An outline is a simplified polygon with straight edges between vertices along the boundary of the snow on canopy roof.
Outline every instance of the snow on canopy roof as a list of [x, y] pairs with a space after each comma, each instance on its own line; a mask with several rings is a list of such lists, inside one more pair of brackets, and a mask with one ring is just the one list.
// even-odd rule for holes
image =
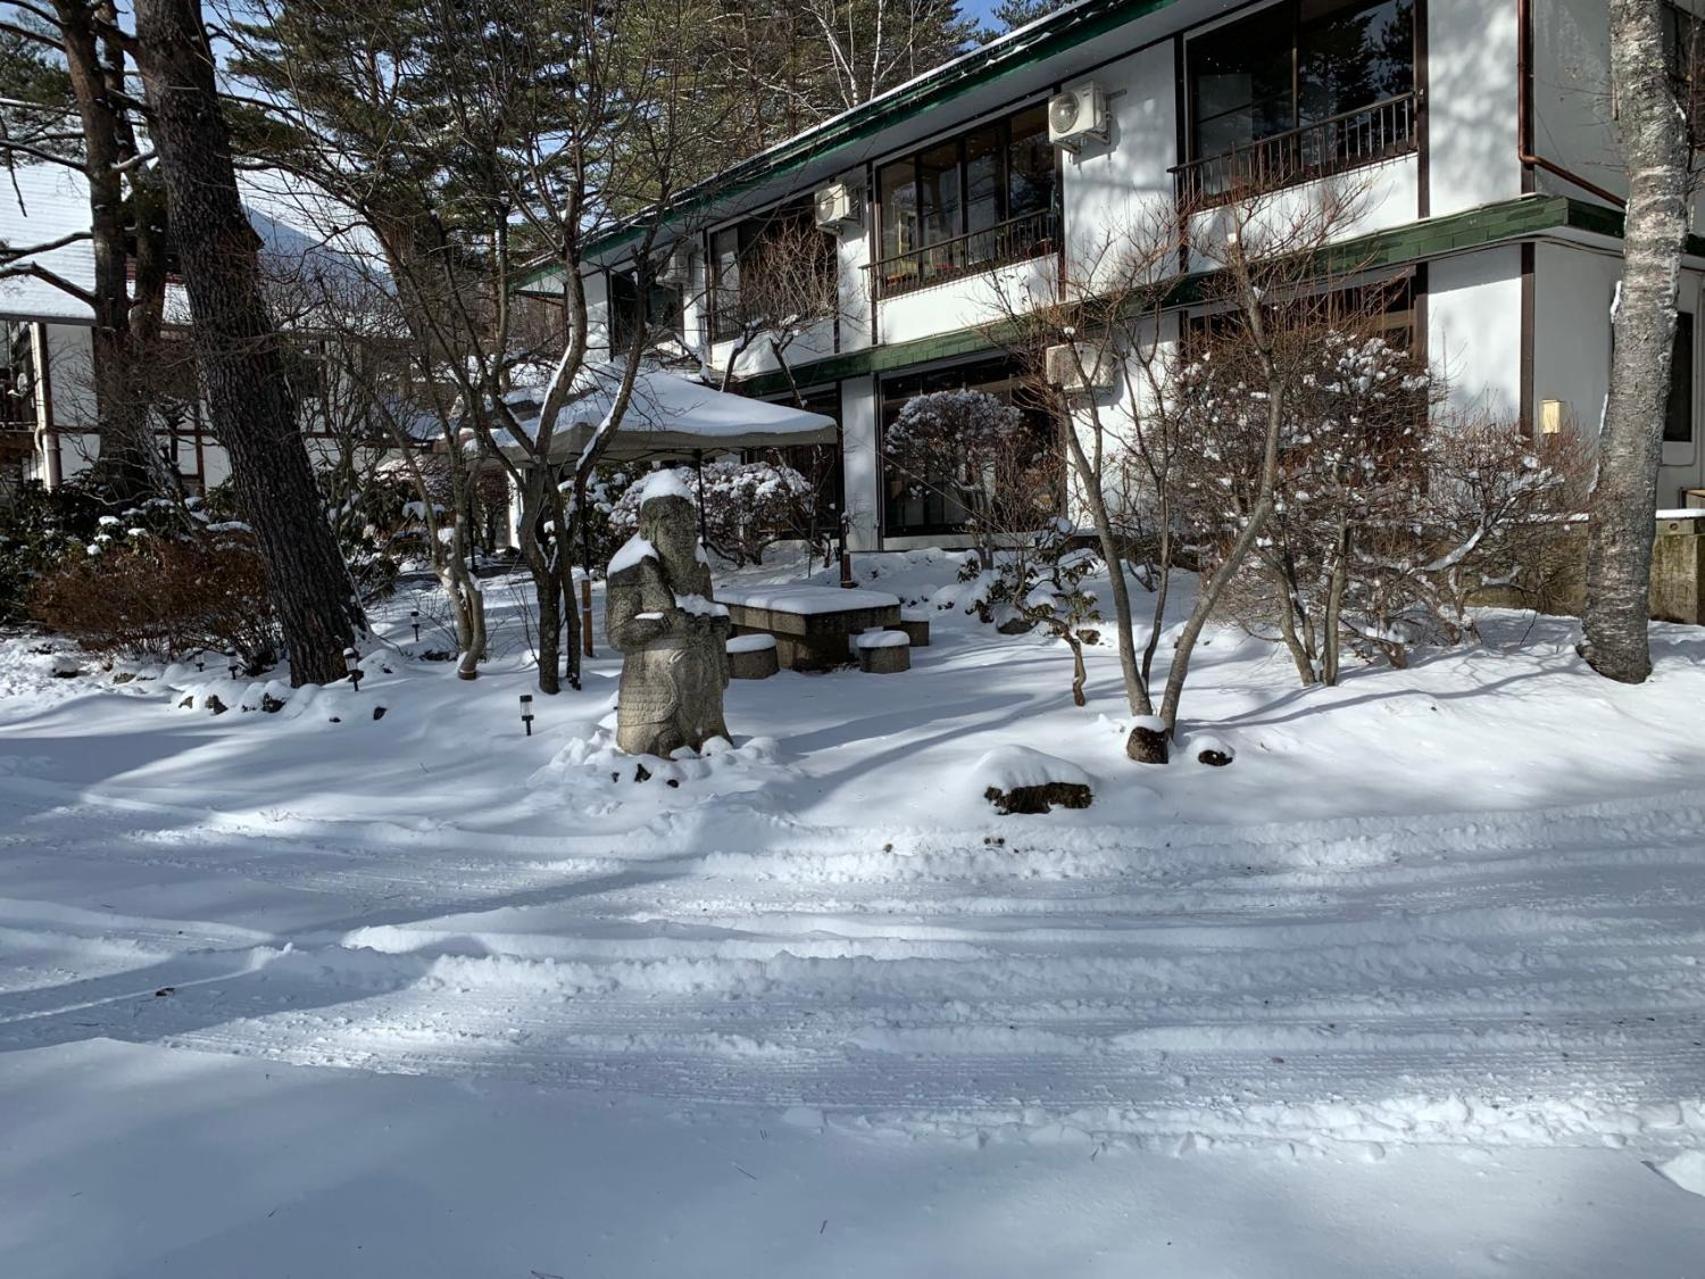
[[[825, 415], [723, 391], [674, 372], [651, 367], [637, 373], [631, 399], [604, 456], [612, 460], [672, 452], [719, 451], [835, 442], [836, 420]], [[597, 429], [610, 418], [624, 371], [620, 364], [606, 363], [583, 368], [553, 435], [551, 457], [559, 461], [578, 456]], [[527, 386], [512, 392], [508, 399], [527, 431], [535, 431], [543, 387]]]
[[[240, 172], [238, 184], [244, 207], [260, 240], [263, 270], [275, 287], [311, 286], [298, 308], [285, 303], [282, 309], [305, 321], [324, 298], [368, 281], [389, 287], [379, 247], [350, 209], [302, 179], [274, 170]], [[81, 172], [56, 164], [32, 163], [0, 174], [0, 245], [16, 251], [90, 231], [91, 219], [87, 180]], [[93, 315], [82, 301], [42, 279], [0, 279], [0, 316], [88, 324]], [[82, 289], [94, 289], [93, 245], [86, 239], [21, 259], [25, 263], [36, 263]], [[187, 300], [179, 286], [168, 288], [165, 319], [173, 323], [188, 323]]]

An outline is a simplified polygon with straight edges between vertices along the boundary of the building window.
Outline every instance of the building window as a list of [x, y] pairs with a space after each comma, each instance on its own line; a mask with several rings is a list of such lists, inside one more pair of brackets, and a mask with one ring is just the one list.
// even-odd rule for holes
[[1189, 110], [1188, 161], [1178, 169], [1180, 196], [1188, 202], [1224, 198], [1243, 190], [1310, 180], [1412, 150], [1415, 143], [1415, 0], [1285, 0], [1190, 40], [1187, 47]]
[[639, 286], [634, 271], [612, 271], [609, 276], [609, 302], [611, 321], [612, 354], [628, 350], [639, 328], [678, 334], [682, 327], [683, 294], [681, 288], [654, 281], [648, 290], [645, 305], [641, 305]]
[[1675, 89], [1687, 122], [1691, 146], [1696, 152], [1705, 146], [1702, 129], [1705, 125], [1705, 68], [1700, 61], [1705, 58], [1705, 20], [1671, 2], [1663, 7], [1664, 38]]
[[1055, 150], [1048, 141], [1045, 106], [1038, 105], [885, 165], [877, 171], [880, 260], [872, 266], [872, 287], [877, 297], [892, 296], [968, 274], [1055, 251], [1057, 244], [1057, 171]]
[[837, 305], [838, 265], [835, 237], [817, 227], [810, 199], [789, 204], [714, 232], [710, 238], [710, 335], [713, 342], [737, 338], [753, 328], [763, 328], [791, 317], [829, 318]]
[[1673, 341], [1671, 373], [1663, 436], [1663, 443], [1688, 444], [1694, 440], [1695, 389], [1694, 384], [1694, 351], [1695, 317], [1688, 312], [1679, 312], [1676, 317], [1676, 326]]
[[[995, 359], [886, 380], [881, 391], [881, 422], [884, 438], [908, 399], [923, 393], [964, 389], [985, 391], [1015, 405], [1023, 415], [1028, 441], [1026, 469], [1045, 477], [1037, 486], [1040, 504], [1036, 512], [1035, 529], [1064, 508], [1064, 474], [1057, 421], [1047, 402], [1031, 390], [1010, 361]], [[889, 536], [950, 535], [963, 532], [971, 515], [958, 496], [972, 477], [965, 473], [966, 458], [950, 456], [934, 458], [927, 474], [906, 474], [884, 450], [882, 483], [884, 492], [883, 533]], [[978, 483], [988, 484], [993, 477], [978, 477]]]

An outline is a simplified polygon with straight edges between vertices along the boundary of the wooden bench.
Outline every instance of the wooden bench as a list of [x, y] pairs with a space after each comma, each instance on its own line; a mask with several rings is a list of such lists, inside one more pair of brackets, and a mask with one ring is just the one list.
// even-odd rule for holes
[[900, 623], [900, 600], [883, 592], [827, 586], [786, 585], [771, 587], [718, 590], [717, 602], [726, 606], [737, 634], [765, 633], [775, 636], [780, 666], [798, 671], [822, 671], [847, 665], [853, 658], [851, 639], [869, 629], [895, 627]]

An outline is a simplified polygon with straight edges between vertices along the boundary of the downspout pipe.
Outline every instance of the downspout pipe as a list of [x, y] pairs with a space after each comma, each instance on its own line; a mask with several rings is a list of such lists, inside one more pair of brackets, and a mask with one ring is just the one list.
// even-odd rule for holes
[[1534, 149], [1533, 71], [1532, 64], [1533, 34], [1533, 0], [1516, 0], [1518, 32], [1517, 68], [1518, 74], [1518, 159], [1524, 167], [1541, 169], [1619, 208], [1626, 208], [1626, 199], [1537, 154]]

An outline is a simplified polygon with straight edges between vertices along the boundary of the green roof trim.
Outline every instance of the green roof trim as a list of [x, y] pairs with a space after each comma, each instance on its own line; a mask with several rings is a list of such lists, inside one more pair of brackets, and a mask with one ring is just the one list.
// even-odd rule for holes
[[[1325, 272], [1378, 270], [1566, 229], [1621, 238], [1624, 220], [1621, 212], [1565, 197], [1529, 195], [1505, 202], [1433, 218], [1350, 240], [1331, 249], [1321, 268]], [[998, 322], [904, 342], [843, 353], [798, 365], [792, 369], [794, 380], [802, 386], [826, 384], [999, 349]], [[739, 380], [734, 388], [753, 397], [771, 396], [789, 390], [787, 374], [777, 370]], [[1210, 274], [1204, 272], [1181, 277], [1174, 295], [1176, 305], [1188, 305]], [[1687, 252], [1705, 257], [1705, 239], [1693, 235]]]

